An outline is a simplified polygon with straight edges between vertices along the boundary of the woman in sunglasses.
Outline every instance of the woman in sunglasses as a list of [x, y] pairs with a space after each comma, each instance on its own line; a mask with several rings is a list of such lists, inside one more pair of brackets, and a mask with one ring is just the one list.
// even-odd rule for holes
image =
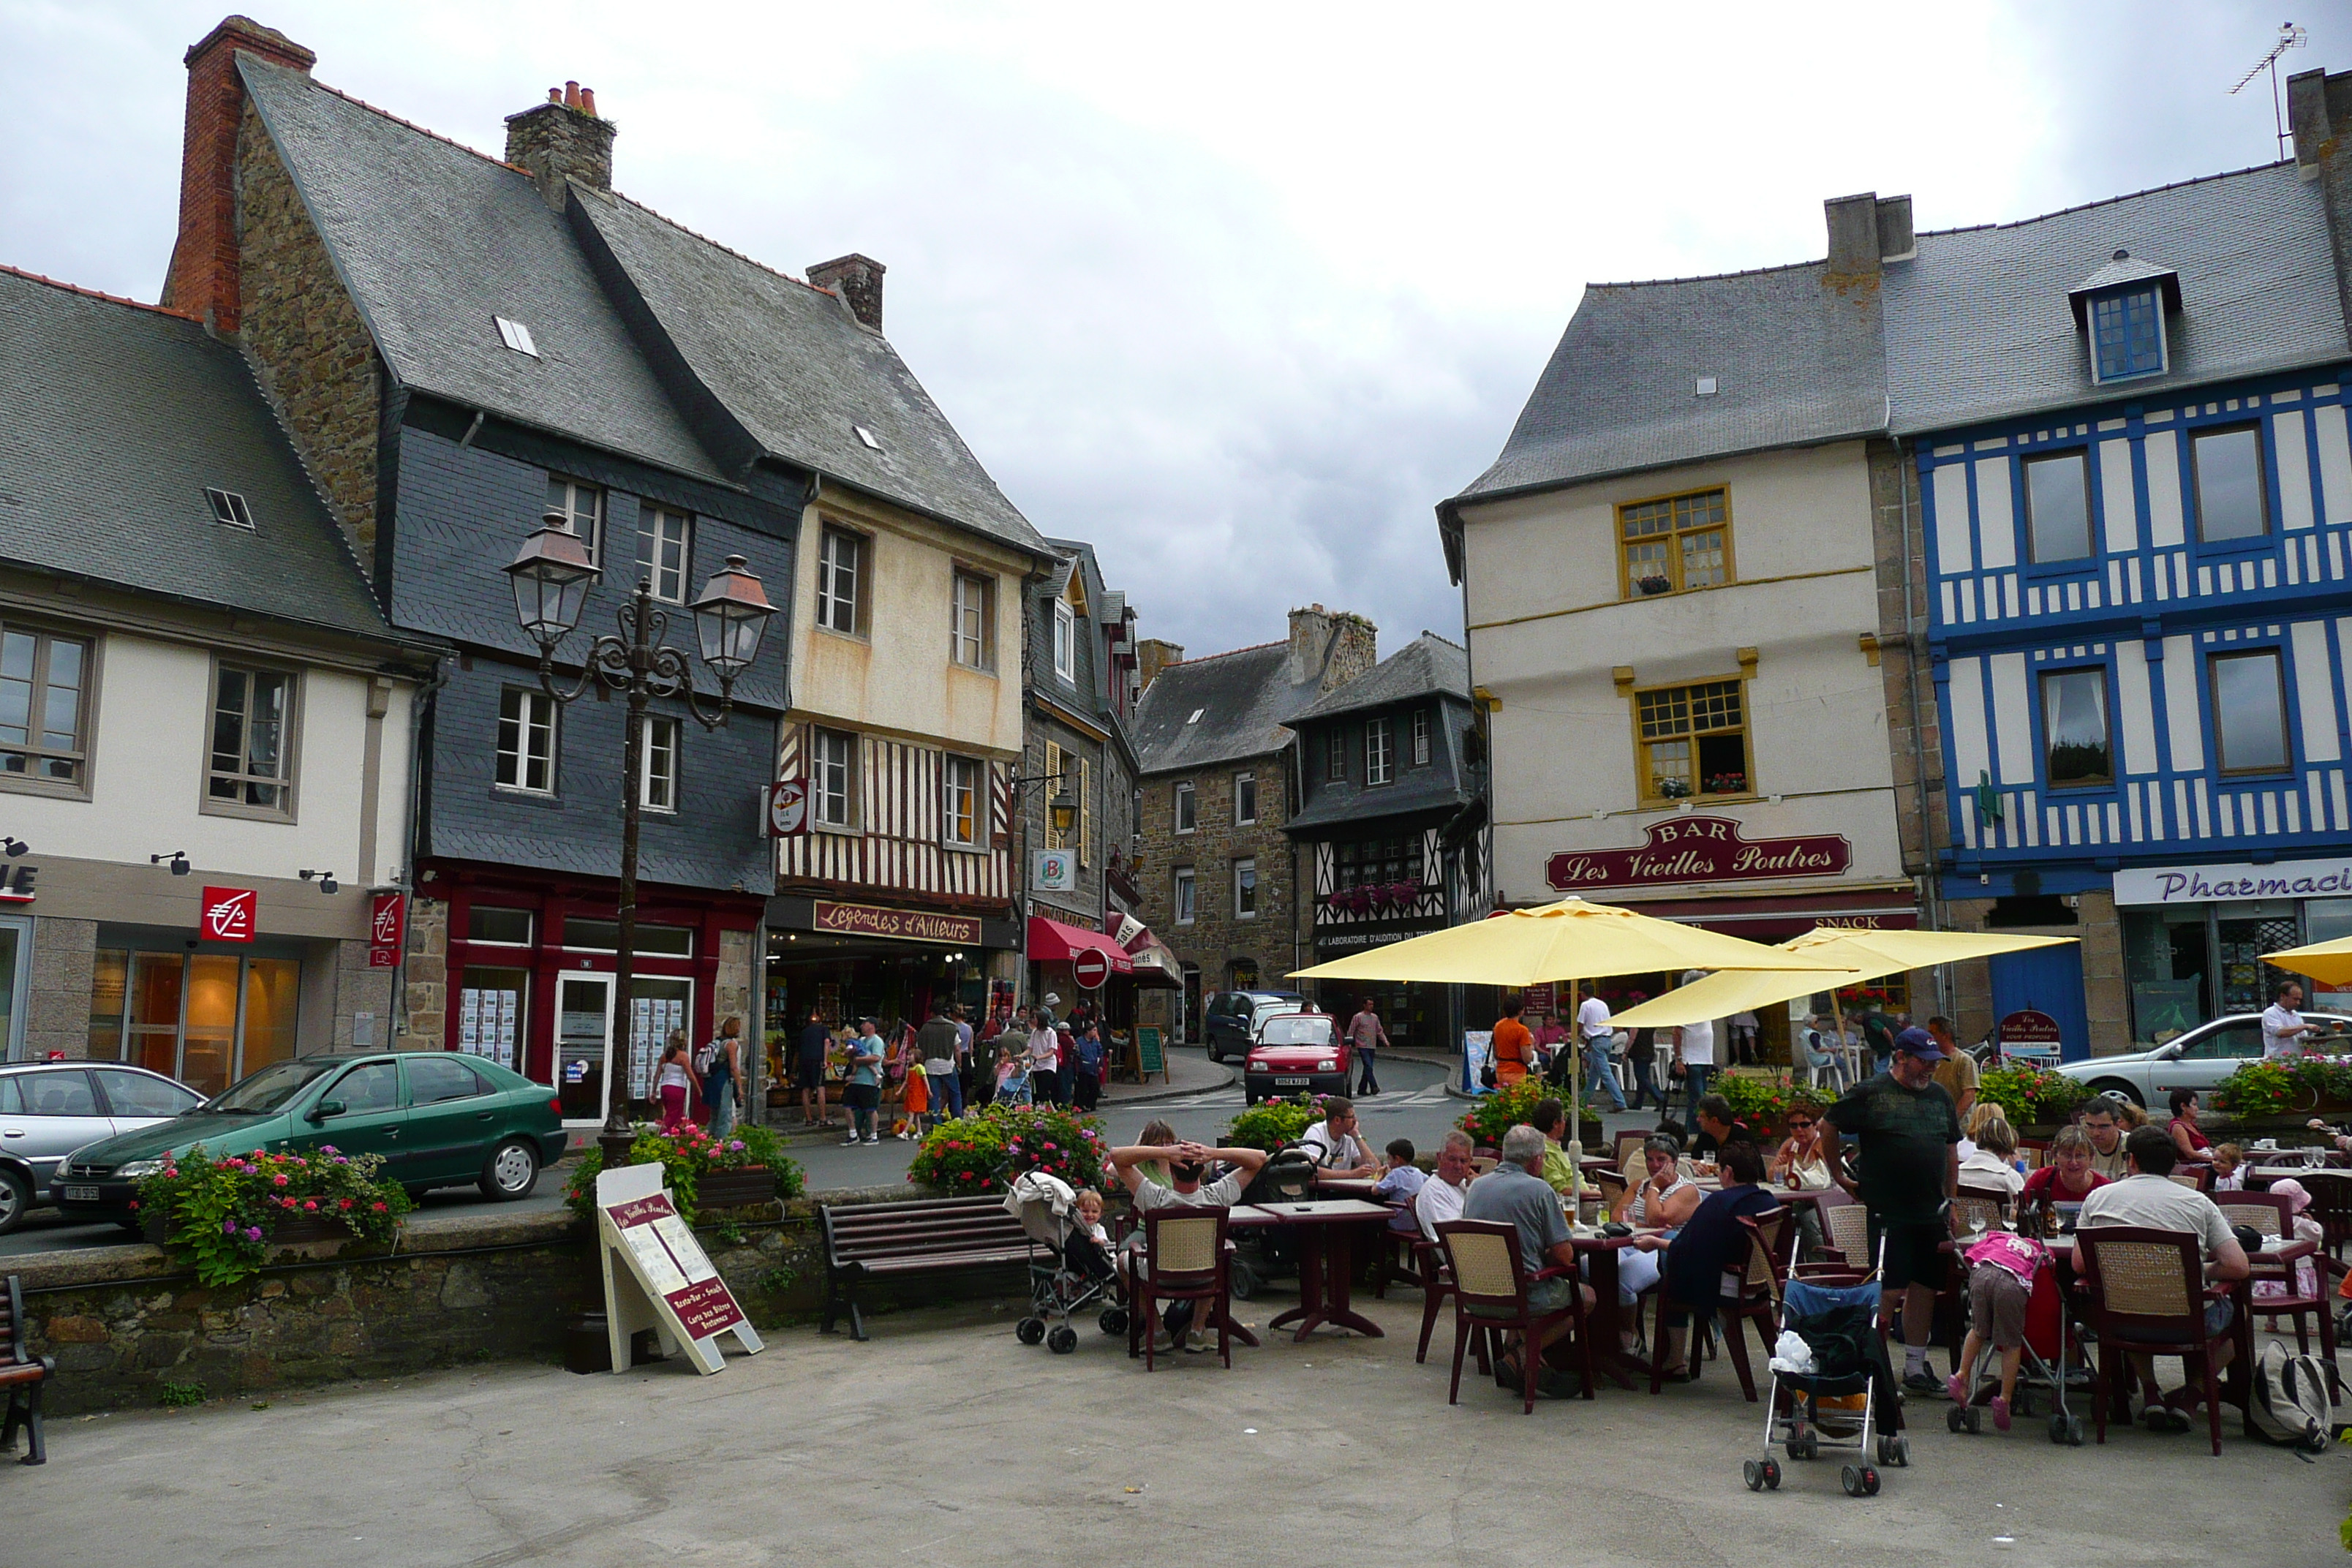
[[[1811, 1105], [1800, 1104], [1791, 1109], [1788, 1118], [1789, 1133], [1769, 1164], [1769, 1176], [1770, 1184], [1791, 1191], [1820, 1191], [1832, 1185], [1831, 1173], [1821, 1150], [1817, 1111]], [[1816, 1205], [1809, 1203], [1790, 1205], [1797, 1211], [1801, 1255], [1809, 1258], [1817, 1253], [1822, 1244], [1822, 1221]]]

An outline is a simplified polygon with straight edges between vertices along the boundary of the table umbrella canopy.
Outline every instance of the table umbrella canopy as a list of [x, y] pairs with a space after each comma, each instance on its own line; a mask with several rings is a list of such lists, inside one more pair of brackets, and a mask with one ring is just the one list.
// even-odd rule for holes
[[2275, 967], [2334, 986], [2352, 985], [2352, 937], [2306, 946], [2265, 953], [2263, 960]]
[[1865, 931], [1819, 926], [1771, 951], [1835, 967], [1835, 974], [1793, 968], [1718, 973], [1612, 1016], [1612, 1025], [1628, 1028], [1672, 1026], [1735, 1016], [1783, 1001], [1914, 969], [2075, 942], [2075, 938], [1932, 931]]
[[1682, 970], [1802, 969], [1810, 973], [1836, 973], [1838, 965], [1795, 958], [1780, 949], [1608, 905], [1570, 898], [1544, 907], [1504, 911], [1486, 920], [1429, 933], [1293, 973], [1291, 978], [1412, 981], [1519, 987], [1555, 982]]

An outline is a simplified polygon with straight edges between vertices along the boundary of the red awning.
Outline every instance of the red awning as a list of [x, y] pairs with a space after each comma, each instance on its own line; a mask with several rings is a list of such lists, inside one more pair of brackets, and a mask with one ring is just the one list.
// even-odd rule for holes
[[1040, 916], [1031, 916], [1027, 931], [1027, 955], [1030, 961], [1043, 963], [1068, 963], [1080, 950], [1100, 952], [1109, 962], [1111, 973], [1132, 974], [1134, 966], [1129, 954], [1110, 936], [1076, 928]]

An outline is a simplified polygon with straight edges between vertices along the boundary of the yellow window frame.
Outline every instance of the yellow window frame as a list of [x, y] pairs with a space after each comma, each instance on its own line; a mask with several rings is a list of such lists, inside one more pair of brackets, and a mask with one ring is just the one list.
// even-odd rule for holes
[[[1633, 689], [1629, 705], [1637, 765], [1637, 797], [1645, 805], [1752, 798], [1756, 794], [1750, 730], [1752, 720], [1745, 675], [1730, 675]], [[1700, 768], [1700, 741], [1737, 734], [1741, 750], [1740, 788], [1717, 792], [1706, 790]], [[1670, 794], [1662, 780], [1670, 774], [1683, 778], [1689, 786], [1685, 794]], [[1681, 749], [1681, 772], [1675, 773], [1675, 748]]]
[[[1621, 601], [1729, 585], [1738, 581], [1733, 547], [1733, 521], [1727, 486], [1717, 485], [1621, 503], [1614, 509], [1615, 543], [1619, 564]], [[1720, 581], [1694, 584], [1685, 581], [1685, 542], [1711, 532], [1720, 533]], [[1646, 563], [1648, 548], [1662, 544], [1664, 573], [1643, 571], [1637, 580], [1637, 559]], [[1671, 585], [1657, 595], [1643, 594], [1635, 584], [1662, 574]]]

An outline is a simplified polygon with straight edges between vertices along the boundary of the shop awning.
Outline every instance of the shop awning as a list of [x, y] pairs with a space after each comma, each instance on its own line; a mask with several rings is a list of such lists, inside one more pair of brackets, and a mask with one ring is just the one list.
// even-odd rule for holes
[[1031, 916], [1027, 930], [1027, 958], [1034, 963], [1067, 963], [1082, 951], [1100, 952], [1109, 963], [1111, 973], [1125, 974], [1133, 973], [1136, 965], [1128, 952], [1108, 935], [1073, 927], [1042, 916]]
[[1134, 965], [1134, 979], [1139, 987], [1182, 989], [1181, 963], [1171, 949], [1146, 931], [1130, 951]]

